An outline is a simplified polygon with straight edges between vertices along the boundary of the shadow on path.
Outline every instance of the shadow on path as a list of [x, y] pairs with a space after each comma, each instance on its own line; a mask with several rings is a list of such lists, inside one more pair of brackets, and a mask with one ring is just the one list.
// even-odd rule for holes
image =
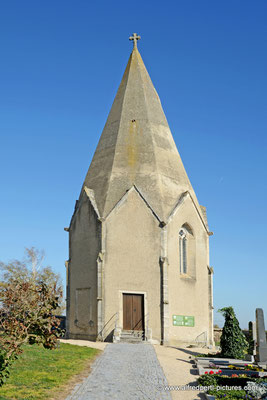
[[[186, 348], [181, 348], [173, 346], [167, 346], [167, 347], [175, 349], [183, 352], [190, 355], [195, 356], [199, 355], [201, 353], [201, 349], [198, 350], [200, 351], [193, 351]], [[205, 354], [204, 352], [203, 354]]]

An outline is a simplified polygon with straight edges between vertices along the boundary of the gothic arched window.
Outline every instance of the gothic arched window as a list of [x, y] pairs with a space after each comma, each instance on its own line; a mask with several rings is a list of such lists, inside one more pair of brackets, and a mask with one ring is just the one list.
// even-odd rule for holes
[[179, 233], [179, 245], [180, 263], [180, 273], [186, 274], [187, 272], [187, 240], [186, 233], [185, 229], [181, 229]]
[[188, 224], [184, 224], [181, 228], [179, 232], [179, 248], [180, 274], [185, 274], [194, 278], [196, 273], [195, 268], [195, 240], [192, 228]]

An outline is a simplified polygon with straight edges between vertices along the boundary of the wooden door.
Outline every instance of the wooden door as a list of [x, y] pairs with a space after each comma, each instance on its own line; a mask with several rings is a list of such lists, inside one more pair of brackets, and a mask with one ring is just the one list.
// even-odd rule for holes
[[123, 294], [123, 330], [131, 330], [144, 331], [144, 304], [143, 295], [135, 294]]

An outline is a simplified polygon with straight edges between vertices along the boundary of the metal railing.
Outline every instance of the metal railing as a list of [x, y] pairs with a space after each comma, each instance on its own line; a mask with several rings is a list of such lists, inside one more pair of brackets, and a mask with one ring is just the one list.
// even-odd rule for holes
[[[147, 340], [148, 327], [149, 317], [149, 313], [147, 313], [144, 317], [139, 320], [132, 329], [128, 330], [129, 333], [130, 331], [132, 335], [138, 337], [142, 337], [143, 340]], [[136, 327], [137, 329], [138, 325], [142, 324], [142, 321], [144, 321], [144, 330], [139, 330], [135, 329]]]
[[[98, 333], [96, 339], [102, 341], [106, 340], [104, 339], [109, 335], [105, 335], [105, 329], [106, 331], [109, 324], [113, 324], [113, 322], [112, 322], [115, 316], [118, 316], [118, 312], [117, 312], [112, 315], [112, 316], [103, 327]], [[114, 326], [116, 327], [113, 329], [116, 329], [117, 320], [118, 318], [115, 321]], [[110, 330], [110, 329], [111, 328], [107, 329]]]
[[[118, 327], [119, 316], [119, 312], [115, 312], [111, 317], [98, 333], [96, 339], [97, 340], [104, 341], [113, 331], [113, 335], [119, 330], [122, 328]], [[148, 328], [149, 317], [149, 313], [147, 313], [144, 317], [144, 325], [145, 329], [143, 330], [138, 330], [134, 328], [137, 328], [139, 324], [142, 324], [142, 319], [139, 320], [132, 329], [129, 330], [133, 336], [138, 336], [138, 337], [142, 336], [143, 340], [147, 340]]]
[[207, 345], [207, 331], [202, 332], [200, 335], [198, 335], [195, 340], [195, 341], [197, 345], [203, 347]]

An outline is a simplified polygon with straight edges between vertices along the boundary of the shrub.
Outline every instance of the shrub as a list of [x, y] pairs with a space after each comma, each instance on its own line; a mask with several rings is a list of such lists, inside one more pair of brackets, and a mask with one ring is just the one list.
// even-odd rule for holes
[[245, 390], [228, 390], [230, 391], [222, 390], [209, 390], [208, 393], [209, 394], [213, 396], [215, 396], [216, 399], [248, 399], [248, 397]]
[[223, 328], [222, 335], [220, 341], [221, 353], [223, 357], [227, 358], [242, 359], [248, 347], [248, 344], [246, 340], [245, 336], [240, 328], [239, 323], [235, 315], [234, 311], [232, 307], [226, 307], [219, 310], [225, 317], [225, 323]]
[[218, 386], [238, 386], [242, 388], [246, 387], [248, 381], [252, 381], [256, 383], [265, 383], [267, 386], [267, 378], [254, 378], [250, 376], [239, 375], [235, 377], [233, 377], [226, 375], [216, 374], [212, 375], [206, 374], [205, 375], [201, 375], [198, 379], [198, 383], [202, 386], [213, 386], [211, 385]]
[[198, 379], [198, 383], [202, 386], [217, 386], [217, 381], [214, 375], [210, 375], [208, 374], [206, 375], [201, 375]]
[[60, 321], [53, 315], [53, 311], [58, 307], [61, 291], [55, 286], [49, 286], [42, 282], [13, 280], [0, 287], [0, 387], [4, 384], [10, 373], [10, 367], [14, 361], [22, 351], [23, 344], [27, 343], [31, 344], [38, 343], [49, 349], [55, 348], [57, 344], [57, 338], [61, 336], [61, 332], [58, 328]]

